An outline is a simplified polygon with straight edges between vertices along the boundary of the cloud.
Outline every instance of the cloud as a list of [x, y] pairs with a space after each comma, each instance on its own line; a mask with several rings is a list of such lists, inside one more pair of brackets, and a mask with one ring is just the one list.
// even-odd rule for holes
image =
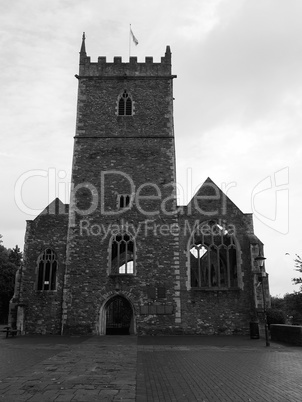
[[291, 97], [293, 102], [300, 98], [302, 86], [301, 70], [302, 66], [302, 43], [299, 39], [302, 35], [301, 17], [302, 13], [302, 2], [293, 1], [289, 4], [281, 1], [263, 1], [260, 6], [258, 2], [246, 2], [226, 19], [222, 17], [227, 3], [223, 3], [218, 10], [221, 14], [219, 23], [214, 27], [204, 40], [193, 43], [196, 47], [194, 53], [186, 54], [186, 60], [191, 59], [184, 67], [191, 76], [196, 78], [194, 84], [188, 84], [183, 96], [192, 98], [191, 110], [198, 115], [202, 112], [203, 116], [201, 123], [204, 128], [232, 120], [243, 125], [253, 124], [257, 120], [266, 118], [271, 113], [284, 107], [283, 103]]

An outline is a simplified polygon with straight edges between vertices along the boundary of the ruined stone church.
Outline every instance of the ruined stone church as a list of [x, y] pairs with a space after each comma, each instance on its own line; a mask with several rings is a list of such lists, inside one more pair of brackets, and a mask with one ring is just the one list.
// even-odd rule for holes
[[[11, 305], [15, 324], [22, 333], [63, 334], [126, 334], [149, 335], [174, 334], [245, 334], [249, 332], [249, 324], [264, 307], [258, 286], [257, 269], [254, 259], [264, 246], [254, 234], [252, 215], [244, 213], [208, 178], [186, 206], [177, 206], [173, 112], [173, 80], [177, 77], [171, 73], [171, 52], [168, 45], [160, 62], [154, 62], [152, 57], [146, 57], [143, 63], [132, 57], [125, 63], [119, 56], [109, 63], [104, 56], [92, 63], [86, 53], [85, 38], [83, 34], [79, 65], [77, 114], [72, 171], [72, 184], [70, 205], [65, 205], [57, 198], [35, 219], [27, 222], [24, 252], [24, 263], [17, 275], [14, 298]], [[269, 298], [268, 286], [265, 294]]]

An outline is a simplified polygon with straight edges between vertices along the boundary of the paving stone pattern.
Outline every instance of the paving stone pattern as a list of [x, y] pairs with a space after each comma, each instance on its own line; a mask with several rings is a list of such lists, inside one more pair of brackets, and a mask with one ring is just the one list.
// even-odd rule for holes
[[[122, 338], [122, 343], [117, 340], [121, 337], [107, 338], [108, 342], [104, 343], [105, 337], [95, 337], [80, 344], [74, 345], [61, 352], [50, 357], [35, 365], [23, 370], [19, 370], [7, 377], [2, 377], [0, 384], [1, 395], [0, 399], [7, 402], [24, 401], [54, 401], [58, 402], [73, 401], [135, 401], [136, 371], [136, 360], [137, 350], [135, 337]], [[16, 345], [12, 350], [16, 352]], [[1, 342], [1, 349], [4, 343]], [[45, 349], [46, 354], [49, 349]]]
[[[299, 375], [302, 365], [294, 353], [284, 353], [259, 350], [223, 350], [210, 347], [205, 349], [195, 347], [186, 349], [174, 347], [168, 349], [140, 351], [138, 362], [138, 390], [137, 395], [138, 401], [222, 401], [226, 402], [245, 401], [302, 401], [302, 387], [299, 383]], [[290, 370], [292, 377], [289, 385], [286, 372], [284, 371], [285, 367]]]
[[[252, 340], [241, 337], [149, 337], [137, 338], [133, 336], [105, 336], [88, 338], [46, 337], [28, 337], [12, 339], [0, 339], [0, 401], [57, 401], [127, 401], [148, 402], [177, 401], [186, 402], [197, 401], [208, 402], [212, 401], [231, 402], [241, 401], [252, 402], [293, 402], [302, 400], [301, 374], [302, 370], [302, 349], [273, 343], [270, 348], [266, 348], [264, 340]], [[2, 367], [8, 367], [6, 372]]]

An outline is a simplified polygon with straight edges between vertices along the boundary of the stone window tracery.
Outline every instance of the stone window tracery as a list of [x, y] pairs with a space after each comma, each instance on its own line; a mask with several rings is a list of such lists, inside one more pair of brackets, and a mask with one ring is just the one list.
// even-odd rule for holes
[[120, 233], [113, 236], [111, 245], [110, 274], [112, 275], [125, 274], [129, 274], [133, 275], [135, 272], [134, 250], [135, 248], [133, 239], [131, 235], [127, 233]]
[[191, 242], [190, 249], [191, 287], [196, 288], [230, 288], [238, 286], [237, 269], [237, 250], [233, 235], [229, 234], [227, 230], [217, 224], [205, 224], [194, 235]]
[[131, 207], [131, 195], [127, 194], [119, 194], [117, 197], [117, 203], [118, 209], [125, 209]]
[[118, 102], [118, 115], [121, 116], [130, 116], [133, 114], [133, 110], [132, 99], [130, 95], [128, 93], [125, 89], [122, 95], [120, 95]]
[[47, 291], [52, 290], [56, 290], [56, 279], [58, 264], [56, 255], [54, 251], [50, 249], [46, 249], [39, 257], [38, 259], [37, 286], [37, 290]]

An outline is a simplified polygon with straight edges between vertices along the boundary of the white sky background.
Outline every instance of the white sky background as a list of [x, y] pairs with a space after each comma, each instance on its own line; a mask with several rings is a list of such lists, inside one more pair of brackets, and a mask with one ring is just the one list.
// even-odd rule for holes
[[[174, 81], [174, 114], [177, 160], [177, 178], [183, 189], [182, 203], [187, 201], [208, 176], [221, 187], [242, 211], [254, 213], [255, 232], [265, 245], [266, 268], [270, 275], [271, 295], [281, 295], [298, 289], [292, 282], [295, 254], [302, 254], [301, 183], [302, 161], [302, 0], [157, 0], [151, 1], [85, 0], [16, 0], [7, 3], [2, 0], [0, 20], [1, 66], [0, 96], [1, 140], [0, 149], [1, 187], [0, 210], [0, 230], [6, 248], [18, 245], [23, 249], [26, 219], [32, 219], [57, 195], [66, 203], [64, 192], [70, 179], [76, 112], [78, 63], [82, 32], [86, 32], [86, 50], [92, 61], [97, 61], [97, 56], [107, 56], [107, 61], [112, 61], [114, 56], [122, 56], [125, 62], [129, 56], [129, 23], [139, 42], [139, 46], [132, 45], [131, 54], [143, 62], [145, 56], [152, 56], [157, 63], [164, 54], [166, 45], [171, 45], [173, 73], [178, 76]], [[29, 208], [38, 210], [34, 216], [28, 215], [15, 204], [15, 185], [21, 175], [33, 170], [38, 174], [49, 172], [49, 178], [40, 176], [29, 177], [22, 187], [22, 200]]]

